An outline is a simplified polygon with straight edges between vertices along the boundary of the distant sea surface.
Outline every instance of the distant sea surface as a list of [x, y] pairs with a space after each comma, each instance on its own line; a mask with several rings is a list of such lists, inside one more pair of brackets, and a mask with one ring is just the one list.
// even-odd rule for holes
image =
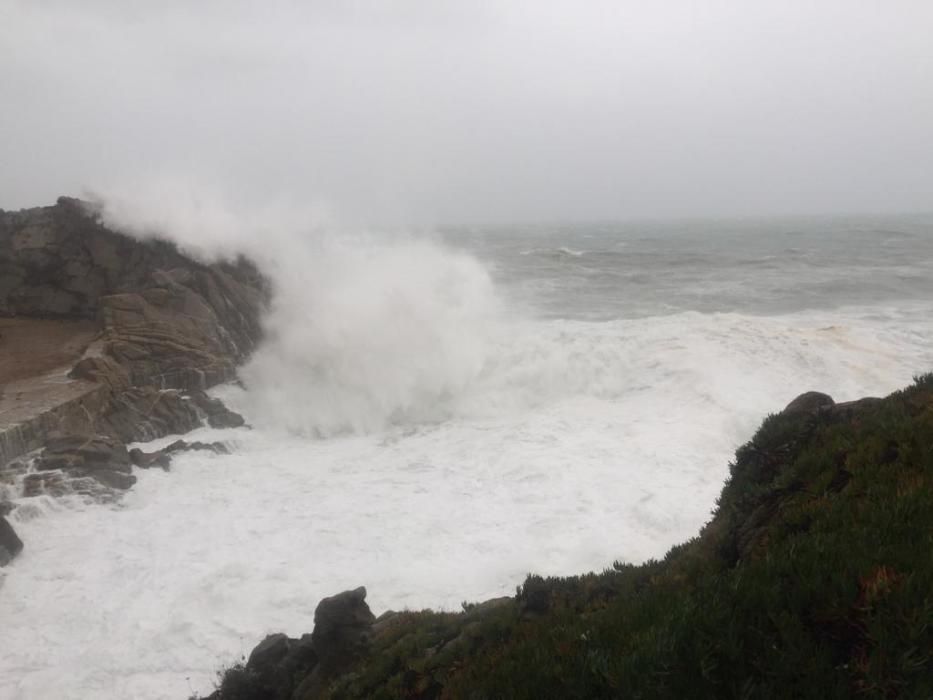
[[200, 430], [190, 439], [225, 440], [232, 455], [189, 453], [176, 456], [171, 472], [145, 471], [120, 504], [107, 506], [79, 500], [21, 499], [15, 523], [28, 549], [0, 575], [0, 698], [181, 698], [209, 691], [217, 668], [236, 661], [269, 632], [307, 633], [320, 597], [365, 584], [373, 610], [459, 606], [461, 601], [511, 594], [527, 573], [569, 574], [662, 556], [669, 547], [694, 535], [709, 517], [736, 447], [749, 439], [763, 418], [806, 390], [823, 390], [841, 401], [892, 392], [933, 367], [933, 216], [889, 218], [838, 218], [447, 229], [429, 237], [358, 237], [315, 242], [282, 258], [267, 342], [242, 373], [245, 387], [219, 387], [215, 392], [247, 417], [253, 429]]
[[933, 215], [895, 217], [751, 219], [747, 220], [660, 222], [466, 229], [448, 230], [447, 237], [488, 261], [498, 280], [513, 297], [542, 317], [605, 320], [645, 317], [692, 311], [703, 313], [727, 312], [772, 315], [808, 310], [933, 300]]

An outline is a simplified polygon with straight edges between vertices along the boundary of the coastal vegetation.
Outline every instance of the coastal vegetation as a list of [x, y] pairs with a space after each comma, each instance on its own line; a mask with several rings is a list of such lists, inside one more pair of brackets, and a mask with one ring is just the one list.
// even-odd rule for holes
[[[366, 606], [359, 595], [343, 629], [353, 634], [291, 640], [280, 634], [269, 638], [244, 662], [223, 673], [214, 698], [618, 698], [931, 698], [933, 687], [933, 374], [927, 374], [889, 397], [837, 404], [824, 394], [804, 394], [781, 412], [767, 417], [753, 438], [738, 450], [711, 520], [695, 538], [671, 549], [663, 559], [635, 565], [618, 562], [605, 571], [564, 578], [528, 577], [512, 597], [465, 605], [462, 612], [389, 612], [372, 622], [358, 612]], [[321, 658], [343, 657], [322, 670]]]

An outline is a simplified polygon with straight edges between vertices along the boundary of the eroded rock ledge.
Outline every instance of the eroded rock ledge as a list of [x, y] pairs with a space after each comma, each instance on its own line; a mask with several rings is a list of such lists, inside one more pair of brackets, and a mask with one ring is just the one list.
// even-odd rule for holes
[[207, 264], [189, 258], [168, 241], [140, 241], [105, 227], [95, 205], [62, 197], [54, 206], [11, 212], [0, 211], [0, 500], [6, 515], [17, 498], [78, 492], [106, 498], [134, 484], [133, 467], [167, 466], [174, 449], [133, 459], [125, 443], [185, 433], [205, 423], [218, 428], [242, 426], [243, 418], [203, 392], [211, 386], [236, 378], [236, 368], [252, 353], [261, 337], [261, 314], [268, 301], [268, 286], [256, 268], [244, 259]]

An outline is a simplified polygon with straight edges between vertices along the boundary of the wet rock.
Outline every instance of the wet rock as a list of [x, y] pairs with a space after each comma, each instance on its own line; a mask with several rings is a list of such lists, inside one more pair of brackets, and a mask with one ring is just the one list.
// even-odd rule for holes
[[129, 374], [123, 367], [112, 358], [101, 355], [83, 357], [74, 365], [68, 374], [69, 378], [97, 382], [105, 385], [114, 391], [126, 390], [130, 385]]
[[218, 399], [209, 397], [205, 392], [191, 392], [190, 398], [204, 414], [209, 425], [214, 428], [234, 428], [243, 426], [245, 422], [244, 418], [239, 414], [229, 409]]
[[202, 414], [197, 405], [186, 397], [182, 392], [175, 390], [162, 391], [152, 387], [137, 387], [119, 393], [113, 399], [104, 416], [104, 420], [109, 430], [126, 442], [147, 441], [174, 434], [183, 434], [202, 426]]
[[229, 454], [229, 449], [221, 442], [206, 443], [198, 441], [188, 442], [184, 440], [177, 440], [162, 449], [149, 453], [134, 447], [129, 453], [131, 461], [135, 466], [142, 468], [158, 467], [168, 471], [171, 461], [172, 455], [179, 452], [196, 451], [207, 451], [217, 454]]
[[196, 451], [200, 450], [212, 452], [216, 454], [229, 454], [229, 450], [222, 442], [216, 442], [206, 443], [198, 441], [188, 442], [184, 440], [178, 440], [163, 448], [162, 452], [166, 454], [172, 454], [177, 452]]
[[321, 697], [331, 679], [352, 667], [365, 653], [370, 641], [371, 628], [376, 618], [365, 602], [366, 592], [365, 586], [321, 600], [316, 609], [314, 617], [314, 629], [310, 636], [310, 641], [317, 656], [317, 664], [295, 691], [293, 697], [305, 700]]
[[166, 471], [168, 471], [172, 457], [161, 450], [150, 453], [145, 452], [138, 448], [134, 448], [129, 451], [130, 458], [133, 465], [145, 469], [156, 467], [161, 468]]
[[782, 412], [783, 414], [806, 413], [815, 413], [819, 411], [833, 406], [835, 402], [830, 396], [824, 393], [813, 391], [802, 393], [788, 404]]
[[175, 390], [159, 390], [152, 387], [137, 387], [122, 392], [113, 399], [104, 419], [109, 431], [127, 442], [147, 441], [174, 434], [184, 434], [202, 426], [206, 422], [213, 428], [241, 427], [245, 422], [241, 415], [229, 410], [219, 399], [210, 398], [202, 391], [186, 392]]
[[126, 490], [132, 487], [136, 483], [137, 478], [131, 474], [105, 469], [98, 469], [89, 474], [100, 483], [110, 488], [120, 490]]
[[56, 435], [48, 439], [46, 445], [34, 462], [35, 472], [27, 475], [24, 480], [24, 496], [50, 495], [58, 496], [68, 493], [81, 493], [107, 500], [112, 497], [114, 491], [124, 491], [136, 483], [136, 477], [132, 475], [132, 465], [128, 451], [121, 441], [106, 435]]
[[[260, 318], [270, 298], [268, 285], [253, 265], [244, 259], [207, 265], [186, 257], [170, 242], [155, 240], [140, 241], [105, 227], [97, 206], [63, 197], [53, 206], [0, 214], [0, 315], [85, 322], [91, 327], [79, 358], [68, 375], [78, 387], [56, 394], [31, 416], [17, 430], [0, 431], [0, 463], [41, 447], [52, 428], [75, 434], [108, 434], [125, 443], [189, 432], [206, 422], [215, 427], [243, 426], [243, 418], [199, 391], [235, 377], [235, 369], [254, 349], [262, 336]], [[90, 467], [88, 458], [48, 453], [47, 469]]]
[[23, 543], [17, 535], [12, 526], [5, 517], [0, 516], [0, 567], [5, 566], [17, 556], [23, 550]]
[[56, 497], [60, 497], [73, 491], [66, 482], [65, 476], [62, 472], [56, 471], [50, 472], [40, 472], [29, 474], [23, 479], [23, 497], [34, 497], [44, 495], [48, 495]]
[[131, 466], [129, 455], [123, 443], [107, 435], [57, 435], [49, 438], [35, 463], [35, 468], [40, 471], [51, 470], [70, 470], [79, 469], [89, 471], [104, 469], [129, 473]]

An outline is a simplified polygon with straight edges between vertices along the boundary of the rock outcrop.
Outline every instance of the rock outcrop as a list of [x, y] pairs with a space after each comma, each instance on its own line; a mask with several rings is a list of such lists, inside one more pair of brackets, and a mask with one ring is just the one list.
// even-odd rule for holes
[[803, 413], [812, 413], [824, 408], [832, 407], [835, 403], [831, 396], [821, 392], [814, 391], [810, 391], [799, 395], [787, 405], [783, 411], [784, 414]]
[[[172, 452], [203, 447], [181, 442], [152, 454], [127, 450], [125, 443], [184, 433], [205, 424], [218, 428], [243, 426], [243, 418], [203, 392], [207, 388], [235, 378], [236, 369], [256, 347], [262, 334], [260, 316], [268, 300], [268, 287], [257, 269], [245, 259], [207, 264], [187, 257], [173, 244], [160, 240], [138, 240], [106, 228], [95, 205], [62, 197], [54, 206], [0, 214], [0, 443], [0, 482], [9, 498], [12, 483], [20, 483], [21, 496], [83, 493], [106, 499], [134, 485], [133, 467], [168, 467]], [[223, 446], [202, 446], [217, 451]]]
[[375, 618], [365, 601], [366, 588], [360, 587], [322, 600], [315, 610], [313, 632], [296, 639], [281, 633], [269, 635], [253, 649], [245, 665], [227, 672], [223, 687], [209, 697], [215, 700], [226, 698], [262, 698], [270, 700], [312, 700], [323, 696], [330, 680], [350, 668], [362, 658], [368, 647], [370, 634]]

